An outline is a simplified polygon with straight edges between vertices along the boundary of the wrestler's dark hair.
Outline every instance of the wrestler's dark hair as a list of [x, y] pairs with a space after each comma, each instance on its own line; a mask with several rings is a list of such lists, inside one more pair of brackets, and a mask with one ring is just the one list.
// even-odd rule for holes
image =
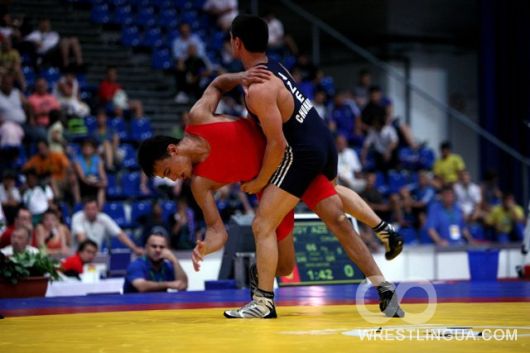
[[138, 150], [137, 156], [138, 162], [141, 168], [145, 174], [149, 177], [154, 177], [154, 166], [156, 162], [165, 158], [169, 157], [167, 149], [169, 144], [177, 144], [181, 141], [179, 139], [168, 136], [159, 135], [147, 139], [142, 142]]
[[233, 21], [230, 30], [230, 32], [234, 38], [240, 38], [244, 45], [247, 51], [254, 53], [263, 53], [266, 51], [268, 44], [268, 25], [262, 18], [252, 15], [243, 14], [237, 16]]
[[77, 251], [78, 253], [84, 251], [86, 247], [91, 246], [95, 248], [97, 251], [98, 247], [98, 244], [94, 241], [90, 239], [87, 239], [80, 243], [77, 249]]

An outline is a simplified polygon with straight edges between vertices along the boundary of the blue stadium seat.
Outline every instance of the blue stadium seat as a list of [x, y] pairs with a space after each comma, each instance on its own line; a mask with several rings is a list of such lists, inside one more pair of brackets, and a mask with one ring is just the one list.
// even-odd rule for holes
[[399, 161], [404, 168], [409, 169], [413, 169], [417, 168], [418, 163], [419, 159], [419, 155], [415, 151], [410, 148], [406, 147], [400, 149], [398, 153], [398, 157]]
[[84, 119], [85, 125], [87, 128], [89, 134], [94, 132], [96, 130], [97, 126], [97, 122], [95, 117], [93, 116], [86, 116]]
[[108, 126], [118, 135], [121, 140], [126, 140], [128, 137], [128, 131], [127, 126], [123, 118], [119, 117], [114, 117], [108, 121]]
[[198, 13], [194, 11], [186, 11], [182, 13], [182, 19], [181, 17], [182, 22], [185, 22], [190, 24], [190, 26], [193, 22], [198, 21], [199, 17], [198, 18]]
[[222, 49], [226, 35], [226, 33], [224, 32], [218, 31], [216, 32], [210, 36], [209, 47], [211, 50], [215, 50], [218, 51]]
[[109, 6], [106, 4], [98, 4], [93, 7], [91, 13], [91, 18], [92, 22], [100, 24], [106, 24], [110, 23], [111, 19], [111, 15], [109, 10]]
[[151, 6], [145, 6], [138, 9], [138, 12], [135, 18], [134, 23], [141, 26], [146, 27], [154, 26], [157, 22], [157, 18], [156, 17], [154, 8]]
[[400, 171], [390, 171], [388, 175], [388, 177], [389, 189], [390, 193], [398, 193], [400, 189], [408, 184], [408, 175], [406, 172]]
[[147, 201], [136, 201], [138, 202], [133, 202], [131, 208], [131, 222], [135, 224], [138, 224], [138, 219], [143, 216], [148, 216], [150, 215], [152, 210], [152, 206], [151, 202]]
[[174, 10], [174, 1], [170, 0], [152, 0], [151, 3], [159, 9], [161, 14], [163, 11]]
[[140, 181], [141, 177], [139, 172], [133, 172], [131, 173], [127, 173], [122, 176], [121, 181], [121, 188], [122, 194], [128, 197], [132, 197], [140, 195]]
[[130, 138], [136, 141], [141, 141], [146, 139], [152, 136], [153, 132], [151, 126], [149, 118], [134, 118], [131, 122], [131, 131]]
[[328, 96], [334, 96], [336, 91], [333, 78], [330, 76], [326, 76], [322, 78], [320, 82], [321, 85], [323, 90], [325, 91]]
[[419, 154], [419, 161], [420, 165], [419, 168], [426, 169], [432, 169], [435, 159], [434, 151], [432, 149], [424, 147], [420, 150]]
[[128, 25], [132, 24], [134, 19], [133, 17], [132, 10], [131, 6], [127, 5], [125, 5], [116, 8], [114, 14], [112, 18], [112, 22], [115, 24], [124, 25]]
[[139, 30], [138, 27], [134, 26], [125, 26], [122, 30], [121, 38], [121, 42], [124, 46], [131, 47], [135, 47], [140, 45], [141, 43], [141, 35]]
[[128, 0], [106, 0], [115, 7], [120, 7], [126, 5], [130, 1]]
[[[137, 161], [136, 158], [136, 151], [133, 146], [132, 146], [128, 144], [124, 144], [119, 147], [124, 150], [125, 154], [124, 158], [122, 162], [123, 167], [131, 169], [134, 169], [138, 167]], [[124, 189], [122, 191], [125, 193]]]
[[418, 234], [416, 230], [412, 227], [403, 227], [399, 229], [399, 233], [403, 238], [404, 242], [407, 244], [417, 244], [419, 243]]
[[28, 86], [30, 87], [34, 85], [36, 78], [35, 72], [31, 66], [24, 66], [22, 69], [23, 74], [27, 85]]
[[168, 48], [158, 48], [160, 49], [155, 49], [152, 56], [152, 66], [154, 69], [161, 70], [167, 70], [171, 68], [172, 66], [172, 59], [170, 51]]
[[119, 202], [106, 202], [103, 208], [103, 212], [105, 213], [113, 219], [120, 227], [125, 227], [128, 223], [125, 214], [123, 203]]
[[148, 47], [157, 47], [163, 44], [163, 37], [161, 31], [159, 27], [150, 27], [145, 31], [143, 36], [142, 45]]
[[59, 69], [55, 67], [50, 67], [45, 69], [44, 69], [42, 73], [41, 72], [42, 77], [46, 79], [48, 83], [49, 87], [52, 87], [60, 78], [61, 73]]
[[163, 27], [166, 28], [177, 28], [178, 24], [178, 15], [176, 10], [174, 9], [166, 9], [160, 13], [158, 24]]
[[376, 172], [376, 179], [375, 186], [378, 191], [383, 194], [385, 194], [387, 193], [389, 189], [387, 183], [384, 173], [380, 172]]
[[163, 215], [163, 219], [166, 220], [171, 216], [174, 215], [177, 209], [176, 202], [171, 200], [166, 200], [161, 203], [162, 211]]
[[119, 185], [118, 184], [117, 175], [108, 173], [107, 176], [107, 183], [106, 192], [109, 199], [114, 199], [119, 198], [121, 194]]

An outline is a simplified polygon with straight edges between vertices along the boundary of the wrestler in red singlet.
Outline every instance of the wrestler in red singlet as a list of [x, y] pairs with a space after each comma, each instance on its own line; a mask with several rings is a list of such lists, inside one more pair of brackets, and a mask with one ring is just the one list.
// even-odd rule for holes
[[[185, 132], [204, 138], [210, 144], [210, 151], [208, 157], [202, 162], [193, 166], [193, 174], [224, 184], [249, 181], [255, 178], [259, 173], [261, 166], [266, 144], [265, 138], [257, 125], [250, 119], [241, 118], [233, 121], [226, 121], [187, 126]], [[320, 175], [315, 178], [301, 198], [306, 203], [310, 209], [314, 209], [321, 200], [336, 194], [334, 186], [326, 177]], [[276, 231], [278, 240], [282, 240], [294, 229], [294, 209], [282, 220]]]

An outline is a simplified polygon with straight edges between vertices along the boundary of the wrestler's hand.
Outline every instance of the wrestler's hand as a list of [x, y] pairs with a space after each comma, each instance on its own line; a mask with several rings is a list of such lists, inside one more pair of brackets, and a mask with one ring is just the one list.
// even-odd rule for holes
[[272, 73], [263, 66], [256, 66], [252, 67], [246, 71], [242, 72], [242, 78], [241, 82], [244, 87], [247, 87], [254, 83], [260, 83], [264, 82], [268, 80], [272, 77]]
[[257, 179], [254, 179], [254, 180], [244, 183], [241, 186], [241, 190], [249, 194], [256, 194], [262, 190], [267, 184], [262, 182]]
[[203, 260], [205, 251], [205, 245], [204, 241], [198, 240], [194, 249], [192, 253], [192, 261], [194, 269], [197, 273], [200, 270], [201, 264]]

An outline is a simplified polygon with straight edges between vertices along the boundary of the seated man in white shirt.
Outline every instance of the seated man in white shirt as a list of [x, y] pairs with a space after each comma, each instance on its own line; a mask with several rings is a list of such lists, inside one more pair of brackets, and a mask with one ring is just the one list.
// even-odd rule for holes
[[32, 234], [32, 230], [26, 227], [22, 226], [14, 230], [11, 236], [11, 245], [5, 247], [0, 250], [5, 256], [12, 256], [15, 254], [27, 252], [36, 253], [40, 250], [30, 245]]
[[137, 255], [143, 255], [143, 249], [135, 245], [123, 230], [109, 216], [104, 213], [100, 212], [96, 199], [91, 199], [85, 202], [84, 209], [75, 213], [72, 219], [72, 233], [77, 244], [80, 243], [86, 239], [90, 239], [97, 243], [99, 249], [101, 249], [106, 238], [110, 236], [117, 236], [121, 242], [131, 249], [131, 251]]
[[336, 144], [338, 155], [338, 180], [339, 184], [350, 188], [359, 193], [365, 189], [366, 181], [360, 175], [362, 170], [362, 166], [357, 155], [356, 151], [348, 147], [348, 143], [346, 138], [343, 134], [336, 137]]

